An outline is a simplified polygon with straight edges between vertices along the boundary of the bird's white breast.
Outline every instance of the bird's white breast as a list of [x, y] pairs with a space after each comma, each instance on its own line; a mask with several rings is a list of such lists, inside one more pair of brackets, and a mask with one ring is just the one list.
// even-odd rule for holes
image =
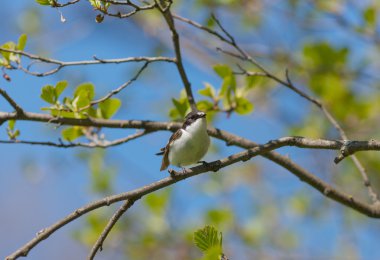
[[207, 133], [207, 123], [205, 118], [197, 120], [185, 129], [181, 129], [182, 133], [180, 139], [174, 141], [170, 147], [169, 154], [169, 160], [171, 164], [181, 167], [196, 163], [202, 159], [207, 152], [210, 143], [210, 139]]

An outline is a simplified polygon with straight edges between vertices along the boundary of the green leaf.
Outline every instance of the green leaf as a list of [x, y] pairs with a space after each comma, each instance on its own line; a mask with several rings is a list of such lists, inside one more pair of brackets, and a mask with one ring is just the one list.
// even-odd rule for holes
[[245, 87], [247, 90], [252, 88], [256, 86], [260, 83], [261, 83], [263, 78], [259, 76], [247, 76], [245, 79], [246, 84]]
[[369, 6], [364, 10], [363, 15], [363, 17], [365, 21], [368, 26], [373, 27], [376, 25], [376, 18], [377, 20], [376, 10], [374, 6]]
[[89, 0], [90, 4], [95, 8], [98, 9], [102, 8], [106, 10], [107, 10], [110, 5], [110, 3], [99, 0]]
[[43, 5], [51, 5], [51, 0], [35, 0], [38, 4]]
[[50, 85], [47, 85], [43, 87], [42, 90], [40, 97], [47, 102], [51, 104], [55, 104], [57, 100], [56, 98], [56, 94], [54, 86]]
[[93, 100], [93, 99], [95, 95], [94, 89], [94, 85], [91, 83], [83, 83], [79, 85], [78, 85], [76, 89], [75, 88], [74, 97], [80, 96], [78, 95], [84, 95], [80, 92], [84, 92], [86, 96], [87, 96], [90, 101]]
[[78, 138], [84, 134], [82, 128], [82, 127], [75, 126], [73, 127], [69, 127], [63, 130], [62, 131], [61, 133], [64, 140], [70, 141], [70, 142]]
[[214, 107], [214, 104], [211, 102], [207, 100], [202, 100], [198, 102], [197, 103], [197, 109], [204, 112], [212, 111]]
[[18, 42], [18, 43], [16, 47], [17, 50], [22, 50], [20, 51], [24, 50], [27, 40], [27, 35], [25, 34], [23, 34], [19, 37]]
[[247, 99], [243, 97], [237, 97], [235, 98], [236, 104], [235, 112], [241, 115], [245, 115], [250, 113], [252, 112], [254, 107], [252, 103]]
[[228, 65], [218, 64], [213, 67], [214, 71], [222, 78], [224, 79], [226, 77], [232, 75], [232, 71], [230, 67]]
[[90, 100], [88, 96], [88, 92], [84, 91], [80, 91], [78, 95], [77, 94], [72, 102], [72, 105], [74, 109], [74, 111], [77, 111], [81, 109], [82, 108], [86, 107], [90, 105]]
[[175, 107], [179, 113], [179, 116], [180, 114], [181, 118], [184, 118], [189, 107], [189, 103], [188, 103], [187, 99], [181, 99], [179, 100], [172, 98], [172, 101]]
[[103, 118], [108, 119], [112, 117], [119, 109], [121, 105], [121, 101], [119, 99], [115, 98], [110, 98], [100, 103], [99, 106], [101, 113]]
[[195, 244], [198, 248], [204, 252], [210, 250], [215, 247], [219, 247], [219, 253], [221, 253], [222, 247], [222, 235], [220, 232], [220, 239], [218, 232], [215, 228], [210, 226], [206, 226], [205, 228], [197, 230], [194, 234], [194, 240]]
[[63, 91], [64, 91], [68, 84], [67, 81], [61, 81], [57, 83], [55, 87], [55, 94], [57, 100]]
[[[15, 59], [15, 54], [11, 53], [11, 52], [2, 51], [0, 52], [8, 64], [11, 62], [9, 61], [14, 61]], [[4, 49], [13, 50], [15, 50], [16, 44], [13, 42], [7, 42], [0, 46]]]
[[8, 129], [10, 130], [14, 130], [15, 125], [16, 121], [14, 120], [9, 120], [8, 123]]
[[204, 83], [205, 87], [205, 88], [198, 91], [198, 93], [204, 96], [211, 97], [209, 98], [214, 98], [215, 96], [215, 91], [214, 87], [210, 84], [208, 83]]
[[143, 203], [155, 214], [160, 214], [164, 212], [168, 204], [170, 197], [170, 190], [164, 190], [164, 191], [157, 193], [152, 193], [144, 197]]

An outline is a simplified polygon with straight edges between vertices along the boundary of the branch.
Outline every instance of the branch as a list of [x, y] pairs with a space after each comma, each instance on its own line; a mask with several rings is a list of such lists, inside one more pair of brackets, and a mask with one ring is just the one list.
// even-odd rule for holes
[[145, 62], [143, 66], [139, 69], [135, 76], [125, 83], [118, 87], [118, 88], [111, 91], [105, 96], [99, 99], [92, 101], [91, 101], [90, 105], [87, 106], [80, 109], [80, 110], [84, 110], [88, 108], [93, 105], [100, 103], [112, 97], [112, 96], [117, 94], [132, 83], [137, 80], [141, 73], [146, 69], [149, 64], [149, 62]]
[[139, 12], [139, 11], [150, 10], [154, 9], [157, 6], [156, 3], [148, 4], [143, 6], [139, 6], [135, 4], [128, 0], [126, 1], [120, 1], [108, 0], [104, 0], [104, 2], [112, 4], [117, 5], [129, 6], [133, 8], [133, 10], [127, 13], [123, 13], [119, 12], [115, 13], [109, 13], [107, 9], [103, 8], [99, 8], [95, 9], [106, 15], [109, 16], [120, 18], [127, 18]]
[[172, 40], [175, 54], [176, 58], [176, 62], [177, 68], [184, 86], [190, 106], [192, 110], [193, 111], [197, 111], [195, 100], [192, 91], [191, 84], [188, 78], [185, 70], [183, 64], [181, 52], [180, 42], [178, 33], [175, 27], [175, 25], [174, 20], [169, 8], [165, 8], [167, 9], [165, 11], [161, 11], [170, 30], [172, 35]]
[[118, 139], [113, 141], [108, 141], [106, 140], [95, 142], [86, 143], [76, 142], [63, 143], [61, 139], [60, 139], [58, 143], [52, 142], [37, 141], [15, 140], [0, 140], [0, 143], [7, 144], [19, 144], [38, 145], [55, 147], [62, 148], [82, 147], [89, 148], [107, 148], [124, 144], [130, 141], [151, 133], [153, 132], [151, 131], [147, 131], [143, 130], [145, 131], [136, 132], [136, 133], [123, 138]]
[[[131, 57], [115, 59], [101, 59], [93, 55], [93, 60], [71, 61], [66, 62], [59, 60], [47, 58], [26, 52], [17, 50], [11, 50], [0, 47], [0, 51], [8, 52], [21, 55], [29, 58], [30, 59], [44, 63], [57, 65], [57, 67], [53, 69], [43, 73], [35, 72], [30, 71], [31, 66], [35, 64], [35, 62], [30, 64], [25, 68], [24, 68], [19, 65], [20, 69], [29, 74], [40, 77], [51, 75], [57, 72], [65, 67], [72, 66], [90, 65], [101, 64], [116, 64], [132, 62], [147, 62], [147, 63], [164, 61], [162, 62], [176, 62], [175, 58], [157, 56], [159, 57], [146, 57], [142, 56], [138, 57]], [[12, 68], [17, 70], [17, 67]]]
[[66, 3], [62, 4], [57, 3], [59, 2], [54, 1], [54, 5], [53, 3], [52, 7], [63, 7], [74, 4], [79, 2], [81, 0], [73, 0]]
[[[249, 62], [255, 66], [265, 74], [265, 76], [272, 79], [278, 83], [290, 89], [295, 92], [302, 97], [309, 101], [315, 105], [320, 109], [327, 119], [338, 132], [341, 138], [348, 141], [348, 137], [342, 128], [337, 121], [323, 104], [318, 100], [312, 97], [293, 85], [291, 81], [287, 70], [285, 71], [286, 77], [286, 81], [280, 78], [273, 74], [263, 66], [239, 46], [236, 42], [233, 36], [225, 29], [217, 18], [213, 14], [212, 17], [219, 27], [224, 33], [227, 37], [224, 36], [216, 32], [210, 34], [218, 37], [218, 38], [232, 46], [238, 53], [235, 53], [218, 48], [216, 49], [230, 56], [240, 59], [240, 60]], [[372, 187], [369, 179], [365, 169], [361, 163], [355, 155], [351, 156], [351, 157], [356, 167], [359, 171], [362, 177], [364, 184], [368, 191], [369, 196], [373, 203], [379, 202], [378, 195], [374, 191]], [[190, 22], [190, 20], [179, 16], [176, 16], [177, 19], [187, 23], [197, 28], [209, 33], [214, 30], [208, 28], [207, 30], [201, 25], [194, 22]]]
[[102, 251], [103, 244], [110, 231], [111, 231], [113, 227], [122, 215], [134, 204], [135, 200], [131, 199], [127, 199], [124, 203], [115, 213], [109, 221], [96, 242], [92, 248], [90, 253], [88, 257], [86, 258], [89, 260], [93, 260], [98, 250]]
[[[232, 164], [242, 161], [246, 161], [258, 155], [262, 155], [282, 165], [297, 176], [303, 181], [308, 183], [326, 196], [361, 213], [374, 218], [380, 218], [380, 208], [378, 204], [374, 205], [369, 205], [335, 188], [293, 163], [285, 157], [270, 151], [281, 146], [286, 140], [283, 142], [278, 141], [274, 142], [269, 142], [263, 145], [259, 145], [239, 137], [229, 139], [232, 143], [240, 139], [242, 145], [247, 142], [255, 145], [255, 147], [219, 160], [190, 168], [180, 172], [170, 170], [170, 176], [137, 189], [127, 192], [103, 198], [76, 210], [51, 226], [44, 229], [38, 232], [37, 236], [6, 258], [8, 260], [15, 259], [21, 256], [27, 256], [30, 250], [57, 230], [76, 219], [84, 214], [104, 206], [108, 206], [118, 201], [129, 200], [135, 201], [146, 195], [180, 181], [191, 177], [197, 175], [211, 171], [217, 171]], [[220, 130], [215, 129], [210, 131], [220, 135], [231, 135]]]
[[20, 115], [24, 113], [23, 109], [9, 96], [5, 90], [0, 88], [0, 95], [2, 95], [5, 100], [13, 107], [18, 115]]

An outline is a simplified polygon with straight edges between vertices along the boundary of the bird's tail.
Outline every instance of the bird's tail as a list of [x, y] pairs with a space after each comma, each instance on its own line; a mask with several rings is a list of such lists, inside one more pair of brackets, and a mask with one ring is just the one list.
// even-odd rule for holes
[[154, 155], [161, 156], [159, 155], [164, 155], [165, 151], [165, 148], [161, 148], [160, 150], [161, 151], [157, 153]]

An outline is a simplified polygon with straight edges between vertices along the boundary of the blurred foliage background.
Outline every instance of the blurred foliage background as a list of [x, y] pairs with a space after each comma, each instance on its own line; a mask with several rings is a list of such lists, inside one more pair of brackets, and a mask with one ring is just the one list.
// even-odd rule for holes
[[[198, 259], [202, 252], [194, 246], [193, 233], [203, 226], [212, 225], [222, 232], [225, 254], [231, 259], [376, 259], [380, 257], [378, 242], [379, 223], [329, 200], [282, 169], [263, 159], [257, 158], [242, 164], [238, 164], [219, 172], [196, 177], [145, 197], [123, 216], [108, 237], [97, 259]], [[208, 0], [204, 1], [175, 1], [174, 12], [218, 30], [210, 15], [215, 14], [243, 48], [279, 77], [284, 78], [287, 68], [294, 84], [322, 101], [337, 119], [352, 140], [379, 139], [379, 52], [380, 42], [378, 13], [380, 6], [377, 1], [275, 0]], [[167, 140], [169, 133], [158, 133], [130, 144], [105, 150], [71, 149], [62, 151], [52, 148], [0, 145], [0, 152], [4, 170], [0, 177], [2, 190], [0, 206], [8, 211], [0, 219], [5, 231], [0, 239], [6, 245], [4, 255], [20, 246], [40, 228], [44, 227], [91, 200], [141, 186], [165, 176], [158, 172], [159, 160], [154, 154]], [[267, 78], [233, 75], [239, 61], [216, 51], [216, 47], [227, 47], [222, 42], [208, 34], [177, 21], [186, 66], [200, 108], [209, 111], [209, 121], [213, 125], [261, 143], [283, 136], [298, 135], [313, 138], [339, 138], [338, 134], [317, 108], [282, 86]], [[106, 17], [102, 23], [95, 23], [96, 13], [87, 1], [59, 10], [41, 6], [36, 3], [5, 0], [0, 13], [7, 22], [1, 24], [1, 42], [15, 41], [22, 32], [28, 35], [27, 51], [64, 60], [90, 59], [95, 54], [99, 57], [121, 57], [145, 55], [172, 55], [169, 32], [158, 12], [146, 11], [125, 20]], [[124, 119], [178, 120], [184, 116], [188, 107], [177, 72], [168, 64], [155, 64], [148, 69], [138, 83], [119, 95], [122, 105], [115, 117]], [[44, 105], [39, 96], [42, 86], [67, 79], [70, 94], [82, 82], [93, 82], [99, 95], [126, 81], [137, 69], [134, 64], [67, 68], [50, 77], [36, 78], [17, 72], [9, 72], [12, 83], [2, 82], [26, 110], [39, 111]], [[52, 237], [32, 251], [30, 260], [53, 255], [55, 259], [66, 259], [61, 248], [70, 248], [72, 257], [82, 258], [93, 244], [118, 205], [113, 205], [93, 212]], [[356, 196], [367, 199], [367, 195], [359, 173], [349, 159], [334, 166], [334, 152], [282, 148], [281, 152], [323, 179]], [[17, 121], [16, 125], [24, 139], [59, 138], [61, 130], [48, 125], [41, 126]], [[368, 152], [357, 155], [365, 166], [375, 189], [380, 191], [379, 162], [377, 153]], [[240, 150], [215, 140], [206, 160], [216, 159]], [[30, 194], [39, 194], [31, 197], [30, 210], [39, 205], [34, 214], [25, 213], [21, 198]], [[105, 137], [110, 139], [126, 135], [126, 131], [104, 130]], [[218, 94], [231, 91], [235, 105], [225, 98], [218, 103]], [[17, 228], [19, 222], [35, 223], [21, 229]], [[1, 112], [6, 110], [5, 102], [0, 101]], [[8, 240], [9, 233], [15, 234], [15, 239]], [[8, 138], [4, 129], [0, 137]], [[251, 72], [258, 69], [245, 65]], [[62, 24], [60, 11], [66, 22]]]

